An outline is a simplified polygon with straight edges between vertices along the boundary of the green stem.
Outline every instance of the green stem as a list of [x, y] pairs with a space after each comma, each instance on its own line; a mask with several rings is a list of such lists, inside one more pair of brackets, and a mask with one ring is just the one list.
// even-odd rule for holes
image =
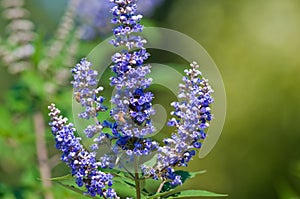
[[134, 158], [134, 162], [135, 176], [134, 180], [135, 180], [136, 195], [136, 199], [141, 199], [141, 193], [140, 186], [140, 182], [138, 170], [138, 158], [136, 155]]

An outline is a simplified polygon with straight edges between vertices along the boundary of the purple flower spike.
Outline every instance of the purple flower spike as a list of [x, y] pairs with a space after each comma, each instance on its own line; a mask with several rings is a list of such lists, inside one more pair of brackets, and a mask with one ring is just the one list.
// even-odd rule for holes
[[209, 127], [209, 122], [212, 118], [210, 105], [213, 103], [213, 99], [211, 95], [213, 92], [207, 80], [201, 77], [201, 72], [198, 70], [199, 66], [196, 62], [191, 63], [191, 69], [185, 71], [186, 75], [183, 79], [183, 84], [179, 85], [180, 89], [178, 94], [179, 102], [172, 102], [171, 104], [174, 108], [176, 110], [170, 113], [174, 116], [168, 123], [169, 126], [174, 126], [177, 128], [177, 132], [172, 134], [172, 137], [164, 139], [165, 146], [158, 147], [157, 164], [154, 169], [156, 173], [150, 173], [151, 169], [145, 166], [143, 168], [144, 175], [150, 175], [155, 179], [159, 173], [163, 178], [171, 180], [173, 185], [181, 184], [180, 176], [176, 175], [174, 172], [173, 167], [178, 166], [186, 166], [195, 154], [195, 148], [197, 149], [201, 147], [201, 140], [205, 139], [206, 135], [204, 130]]
[[56, 148], [62, 151], [62, 156], [61, 158], [71, 169], [72, 176], [76, 177], [76, 182], [79, 187], [85, 186], [87, 190], [87, 194], [94, 196], [98, 195], [101, 196], [105, 196], [108, 198], [118, 198], [116, 194], [113, 189], [109, 188], [112, 184], [113, 175], [105, 173], [98, 170], [100, 163], [96, 161], [96, 154], [86, 151], [80, 142], [80, 138], [75, 137], [74, 133], [76, 130], [71, 123], [67, 123], [67, 119], [62, 117], [60, 114], [60, 110], [56, 108], [54, 104], [51, 104], [48, 108], [50, 111], [49, 115], [51, 119], [50, 125], [52, 129], [52, 132], [55, 137], [56, 144]]

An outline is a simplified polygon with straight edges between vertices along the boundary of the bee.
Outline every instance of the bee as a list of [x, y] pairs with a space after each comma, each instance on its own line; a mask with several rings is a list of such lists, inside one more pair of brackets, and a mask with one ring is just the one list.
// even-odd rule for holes
[[77, 102], [80, 102], [80, 92], [77, 92], [74, 97]]
[[116, 115], [118, 116], [118, 120], [122, 123], [126, 123], [126, 120], [124, 119], [125, 113], [121, 111]]

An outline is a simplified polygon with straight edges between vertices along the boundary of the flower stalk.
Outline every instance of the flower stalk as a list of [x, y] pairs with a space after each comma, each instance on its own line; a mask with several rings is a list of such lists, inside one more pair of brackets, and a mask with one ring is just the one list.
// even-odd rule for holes
[[134, 157], [135, 173], [135, 179], [134, 177], [135, 182], [136, 194], [136, 198], [139, 199], [141, 198], [141, 190], [140, 185], [139, 170], [139, 165], [138, 161], [139, 163], [138, 158], [140, 157], [136, 156]]

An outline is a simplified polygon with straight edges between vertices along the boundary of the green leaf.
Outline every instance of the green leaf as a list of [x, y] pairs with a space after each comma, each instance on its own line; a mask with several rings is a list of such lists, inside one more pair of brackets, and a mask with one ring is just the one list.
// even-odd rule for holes
[[115, 179], [114, 180], [112, 187], [118, 194], [118, 195], [123, 196], [127, 196], [131, 197], [135, 196], [135, 187], [133, 187], [124, 182], [121, 181], [123, 180]]
[[[10, 118], [12, 117], [8, 110], [1, 106], [0, 109], [0, 114], [2, 117], [1, 116], [0, 131], [0, 135], [2, 135], [3, 137], [4, 132], [4, 128], [7, 131], [11, 130], [10, 122], [11, 124]], [[8, 134], [10, 133], [6, 133], [4, 134]]]
[[179, 194], [177, 196], [173, 196], [170, 198], [179, 198], [196, 197], [205, 197], [203, 196], [210, 197], [224, 197], [229, 195], [225, 194], [220, 194], [204, 190], [185, 190], [177, 193]]
[[5, 95], [5, 104], [10, 111], [17, 113], [26, 113], [27, 116], [32, 110], [32, 104], [35, 103], [35, 99], [32, 98], [28, 86], [23, 82], [25, 81], [17, 81], [10, 90], [9, 89]]
[[171, 195], [175, 193], [176, 193], [174, 189], [172, 189], [165, 192], [161, 193], [158, 193], [149, 197], [148, 199], [153, 199], [165, 196]]
[[48, 180], [55, 181], [60, 181], [67, 180], [73, 178], [71, 174], [69, 174], [67, 175], [53, 178], [51, 178]]
[[173, 189], [172, 189], [168, 191], [163, 193], [156, 194], [152, 196], [151, 196], [147, 199], [155, 199], [160, 197], [161, 198], [179, 198], [196, 197], [222, 197], [229, 196], [226, 194], [221, 194], [208, 191], [204, 190], [189, 190], [177, 191]]
[[177, 175], [180, 175], [181, 177], [182, 183], [183, 183], [187, 180], [195, 177], [199, 174], [202, 174], [206, 172], [205, 170], [201, 171], [191, 172], [180, 170], [173, 172]]
[[151, 195], [155, 194], [158, 188], [162, 182], [161, 180], [157, 180], [150, 178], [148, 179], [146, 179], [145, 182], [144, 190]]
[[24, 82], [29, 88], [33, 95], [38, 96], [42, 99], [44, 99], [45, 93], [44, 88], [44, 84], [45, 82], [43, 78], [40, 74], [38, 74], [34, 71], [27, 71], [23, 73], [22, 78], [22, 79]]
[[[166, 182], [163, 187], [160, 193], [154, 195], [149, 198], [154, 198], [166, 196], [170, 197], [171, 196], [176, 196], [181, 193], [175, 188], [178, 188], [178, 184], [177, 186], [173, 186], [169, 183], [171, 182]], [[182, 181], [183, 183], [187, 181], [187, 180], [195, 177], [200, 174], [202, 174], [206, 172], [206, 170], [191, 172], [184, 171], [182, 170], [177, 170], [179, 171], [175, 171], [176, 174], [181, 176]], [[204, 190], [203, 192], [205, 192]]]
[[129, 179], [124, 178], [120, 177], [114, 177], [113, 180], [114, 182], [118, 182], [122, 184], [124, 185], [122, 186], [127, 186], [135, 188], [135, 184], [133, 180], [133, 182]]
[[[182, 183], [184, 183], [189, 179], [196, 177], [198, 174], [202, 174], [206, 172], [205, 170], [201, 171], [191, 172], [180, 170], [173, 172], [177, 175], [180, 175], [181, 177]], [[168, 191], [168, 190], [176, 188], [179, 185], [174, 186], [173, 184], [172, 186], [170, 182], [166, 182], [168, 183], [165, 183], [163, 187], [162, 192]]]
[[62, 183], [58, 181], [53, 181], [65, 188], [77, 193], [81, 194], [83, 196], [90, 198], [100, 198], [98, 197], [93, 197], [89, 195], [88, 195], [84, 192], [87, 192], [82, 190], [78, 188], [77, 188], [74, 186], [67, 185]]
[[193, 178], [200, 174], [202, 174], [206, 173], [206, 170], [200, 170], [202, 171], [190, 172], [189, 171], [190, 177], [191, 178]]
[[[122, 182], [134, 187], [135, 187], [135, 181], [131, 178], [125, 175], [126, 173], [111, 169], [107, 170], [106, 172], [112, 173], [111, 174], [115, 175], [114, 180], [117, 180], [122, 181]], [[104, 171], [105, 173], [105, 170]]]
[[157, 162], [157, 154], [155, 154], [151, 159], [143, 163], [145, 165], [149, 167], [154, 167], [154, 166]]
[[[128, 183], [123, 181], [118, 177], [116, 178], [115, 176], [114, 181], [112, 187], [118, 194], [118, 196], [121, 196], [121, 198], [130, 197], [135, 197], [136, 191], [135, 186], [133, 186], [129, 184]], [[141, 190], [141, 197], [145, 199], [147, 194]]]

